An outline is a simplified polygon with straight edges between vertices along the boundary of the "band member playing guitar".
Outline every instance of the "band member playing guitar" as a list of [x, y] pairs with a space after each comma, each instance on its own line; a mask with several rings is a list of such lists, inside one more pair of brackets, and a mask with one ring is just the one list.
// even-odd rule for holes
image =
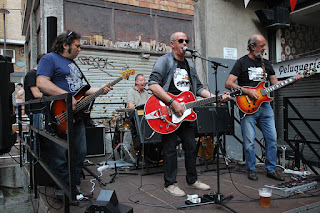
[[[242, 110], [240, 114], [241, 120], [241, 127], [244, 145], [247, 170], [248, 170], [248, 178], [251, 180], [258, 180], [255, 164], [256, 162], [254, 141], [255, 137], [255, 125], [258, 124], [262, 130], [265, 142], [266, 154], [265, 166], [267, 170], [267, 177], [281, 181], [285, 179], [276, 172], [277, 144], [277, 136], [275, 126], [274, 115], [273, 110], [268, 100], [263, 102], [264, 101], [258, 101], [267, 95], [260, 93], [264, 90], [251, 89], [257, 86], [259, 82], [269, 80], [274, 85], [282, 83], [276, 78], [276, 76], [271, 64], [268, 60], [264, 60], [263, 56], [266, 49], [266, 39], [261, 35], [252, 35], [248, 41], [248, 48], [249, 54], [244, 56], [237, 61], [230, 73], [225, 85], [227, 89], [237, 88], [241, 87], [243, 94], [238, 100], [244, 99], [248, 103], [248, 107], [245, 109], [239, 108]], [[303, 77], [298, 75], [295, 80], [301, 79]], [[234, 83], [238, 80], [238, 84]], [[243, 114], [244, 111], [247, 114]]]
[[[82, 80], [84, 77], [78, 67], [73, 60], [76, 58], [81, 50], [80, 45], [80, 35], [73, 31], [67, 31], [67, 32], [60, 34], [55, 41], [52, 47], [51, 52], [42, 57], [38, 65], [37, 76], [37, 87], [39, 87], [41, 91], [47, 95], [53, 96], [71, 92], [74, 95], [83, 85]], [[74, 131], [72, 136], [76, 142], [75, 147], [76, 150], [73, 150], [76, 154], [75, 164], [76, 168], [76, 180], [77, 190], [80, 186], [80, 179], [84, 162], [86, 155], [86, 139], [84, 121], [81, 119], [73, 124]], [[51, 158], [50, 166], [56, 175], [67, 185], [69, 185], [69, 172], [67, 150], [61, 146], [51, 141], [50, 146], [50, 160]], [[85, 92], [85, 95], [89, 95], [94, 93], [100, 89], [92, 87]], [[74, 111], [77, 107], [77, 100], [73, 96], [72, 101], [72, 107]], [[104, 94], [108, 93], [112, 88], [108, 87], [107, 85], [102, 86]], [[61, 195], [61, 191], [57, 190], [56, 196]]]
[[[177, 100], [171, 95], [177, 95], [183, 92], [189, 91], [193, 93], [192, 95], [198, 95], [207, 98], [214, 95], [207, 90], [203, 88], [198, 76], [194, 65], [192, 61], [185, 59], [185, 52], [182, 48], [187, 47], [189, 41], [185, 33], [181, 32], [175, 32], [170, 39], [170, 45], [172, 48], [172, 52], [160, 57], [156, 62], [154, 66], [148, 82], [149, 88], [158, 99], [160, 100], [162, 105], [166, 105], [171, 108], [173, 113], [178, 117], [184, 116], [185, 109], [181, 103], [180, 105], [181, 100]], [[197, 177], [196, 164], [196, 159], [197, 155], [194, 128], [194, 122], [184, 121], [177, 130], [171, 133], [162, 135], [163, 151], [164, 174], [165, 186], [164, 191], [174, 196], [184, 196], [185, 192], [178, 187], [176, 178], [177, 174], [177, 158], [176, 145], [178, 145], [177, 136], [180, 138], [185, 152], [185, 165], [187, 173], [186, 175], [187, 187], [203, 190], [209, 190], [210, 186], [199, 181]], [[222, 98], [222, 101], [226, 101], [231, 97], [225, 93]]]

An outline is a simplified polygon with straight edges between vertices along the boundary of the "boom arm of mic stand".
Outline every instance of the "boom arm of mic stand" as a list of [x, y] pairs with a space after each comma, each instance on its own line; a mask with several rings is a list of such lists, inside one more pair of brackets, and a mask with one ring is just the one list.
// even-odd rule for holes
[[219, 66], [226, 68], [228, 68], [228, 66], [223, 64], [219, 62], [213, 61], [215, 60], [210, 60], [199, 55], [195, 54], [195, 53], [194, 51], [191, 55], [196, 58], [199, 58], [206, 61], [211, 62], [214, 66], [218, 67]]

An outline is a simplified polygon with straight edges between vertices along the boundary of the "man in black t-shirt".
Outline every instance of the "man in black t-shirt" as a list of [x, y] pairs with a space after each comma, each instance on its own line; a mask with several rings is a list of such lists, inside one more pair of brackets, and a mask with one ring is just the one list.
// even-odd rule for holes
[[[149, 79], [149, 88], [158, 99], [171, 108], [176, 116], [181, 117], [184, 113], [184, 108], [179, 102], [169, 96], [167, 92], [177, 95], [185, 91], [191, 91], [194, 95], [198, 95], [207, 98], [213, 96], [208, 90], [204, 88], [199, 79], [196, 70], [192, 61], [185, 59], [185, 52], [182, 47], [186, 47], [189, 41], [185, 33], [181, 32], [172, 33], [170, 44], [172, 48], [172, 52], [165, 55], [159, 58], [154, 65], [152, 72]], [[175, 131], [171, 133], [162, 135], [163, 151], [164, 175], [165, 186], [164, 191], [174, 196], [184, 196], [185, 192], [178, 187], [176, 179], [177, 173], [177, 156], [176, 147], [178, 144], [177, 137], [178, 135], [181, 140], [182, 145], [185, 152], [185, 157], [186, 177], [187, 187], [203, 190], [209, 190], [210, 186], [199, 181], [197, 177], [196, 164], [196, 158], [197, 154], [194, 129], [194, 122], [182, 122], [179, 128]], [[227, 101], [231, 96], [224, 94], [222, 100]]]
[[[25, 100], [26, 101], [37, 99], [42, 97], [44, 95], [36, 85], [36, 79], [37, 65], [27, 73], [24, 80]], [[42, 115], [41, 110], [42, 112], [42, 105], [37, 103], [38, 104], [30, 104], [25, 106], [25, 110], [29, 117], [32, 115], [33, 119], [33, 125], [35, 128], [42, 129], [41, 121]], [[36, 146], [37, 148], [36, 139], [36, 133], [34, 132], [34, 150], [35, 154], [37, 151]], [[40, 54], [37, 58], [37, 63], [38, 64], [40, 60], [44, 54]]]
[[[255, 164], [256, 163], [255, 150], [255, 124], [259, 125], [263, 134], [265, 142], [265, 154], [266, 158], [265, 163], [265, 167], [267, 170], [267, 177], [277, 180], [283, 181], [285, 179], [276, 172], [277, 148], [277, 135], [275, 125], [273, 110], [269, 102], [263, 102], [258, 110], [253, 114], [244, 114], [240, 111], [241, 121], [241, 127], [244, 145], [247, 170], [248, 170], [248, 178], [255, 181], [258, 180]], [[266, 39], [261, 35], [252, 35], [248, 41], [248, 48], [249, 54], [237, 60], [226, 82], [225, 87], [229, 89], [241, 87], [244, 94], [246, 94], [251, 100], [257, 100], [259, 96], [256, 90], [245, 88], [243, 86], [255, 87], [262, 81], [269, 80], [272, 84], [276, 84], [280, 83], [276, 77], [273, 69], [269, 61], [263, 59], [263, 55], [266, 48]], [[234, 83], [238, 80], [238, 84]]]

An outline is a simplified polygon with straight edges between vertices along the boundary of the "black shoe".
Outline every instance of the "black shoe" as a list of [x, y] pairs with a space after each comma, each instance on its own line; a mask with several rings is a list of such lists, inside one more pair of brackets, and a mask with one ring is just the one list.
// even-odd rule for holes
[[267, 172], [267, 177], [271, 178], [275, 180], [282, 181], [286, 180], [282, 177], [275, 171], [276, 172], [268, 173]]
[[248, 173], [248, 179], [255, 181], [259, 180], [258, 179], [258, 175], [257, 177], [256, 171], [250, 170]]

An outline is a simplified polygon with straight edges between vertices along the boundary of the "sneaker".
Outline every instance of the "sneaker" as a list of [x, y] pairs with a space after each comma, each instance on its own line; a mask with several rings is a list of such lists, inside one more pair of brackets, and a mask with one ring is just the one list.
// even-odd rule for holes
[[268, 173], [267, 172], [267, 177], [271, 178], [275, 180], [282, 181], [286, 180], [282, 177], [275, 171], [276, 172]]
[[248, 173], [248, 179], [255, 181], [259, 180], [258, 179], [258, 177], [256, 171], [250, 170]]
[[191, 188], [203, 190], [210, 190], [211, 187], [208, 185], [197, 180], [195, 183], [191, 184], [189, 184], [185, 185], [189, 188]]
[[170, 186], [164, 188], [164, 191], [174, 196], [184, 196], [187, 194], [182, 190], [180, 189], [176, 183], [175, 183], [171, 185], [168, 185]]

